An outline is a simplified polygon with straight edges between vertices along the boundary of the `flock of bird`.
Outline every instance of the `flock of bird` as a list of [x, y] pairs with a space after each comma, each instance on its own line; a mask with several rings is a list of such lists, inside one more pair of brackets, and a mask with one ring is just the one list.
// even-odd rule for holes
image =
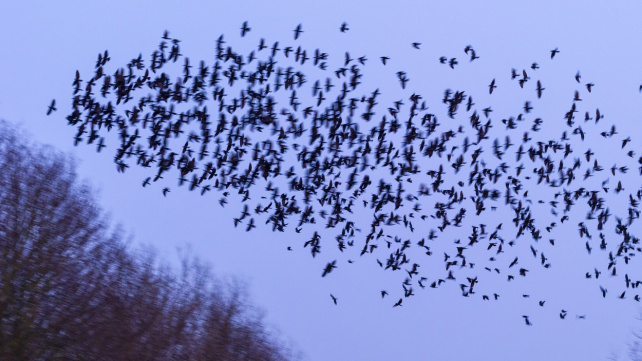
[[[335, 254], [373, 255], [381, 269], [403, 272], [402, 295], [393, 305], [399, 306], [419, 288], [438, 288], [453, 282], [465, 297], [475, 296], [486, 274], [510, 280], [528, 275], [527, 265], [552, 266], [543, 250], [555, 246], [555, 228], [577, 222], [576, 237], [589, 254], [596, 246], [605, 253], [607, 270], [586, 272], [586, 278], [598, 279], [602, 271], [616, 277], [640, 249], [639, 240], [630, 229], [639, 215], [642, 187], [626, 193], [619, 175], [636, 170], [614, 163], [630, 158], [642, 164], [630, 144], [631, 138], [617, 133], [615, 125], [604, 126], [604, 116], [599, 109], [581, 109], [582, 100], [596, 85], [582, 82], [579, 71], [574, 78], [580, 88], [575, 91], [564, 116], [546, 123], [532, 113], [538, 101], [548, 93], [541, 80], [534, 80], [541, 65], [535, 62], [524, 69], [511, 69], [510, 77], [492, 78], [483, 97], [493, 97], [498, 88], [511, 86], [530, 93], [519, 113], [497, 121], [490, 106], [480, 108], [466, 91], [446, 89], [442, 99], [429, 102], [417, 93], [405, 94], [411, 80], [407, 71], [395, 72], [400, 86], [389, 90], [388, 97], [404, 96], [381, 106], [385, 93], [378, 89], [363, 90], [367, 56], [353, 57], [347, 52], [336, 60], [320, 49], [306, 49], [300, 42], [305, 30], [298, 24], [289, 43], [260, 39], [259, 44], [245, 55], [237, 52], [220, 36], [216, 42], [214, 61], [195, 63], [181, 53], [179, 40], [166, 33], [148, 61], [141, 55], [111, 73], [106, 70], [110, 57], [108, 50], [98, 55], [94, 73], [83, 80], [78, 70], [73, 83], [72, 107], [66, 121], [77, 129], [75, 142], [93, 144], [99, 153], [106, 145], [106, 132], [115, 131], [120, 141], [113, 160], [122, 173], [133, 163], [150, 171], [142, 186], [178, 177], [178, 183], [202, 194], [218, 193], [220, 206], [240, 202], [242, 211], [232, 222], [249, 232], [263, 223], [274, 231], [283, 231], [290, 225], [298, 233], [311, 228], [311, 235], [301, 243], [315, 257], [323, 247], [336, 246]], [[623, 157], [608, 159], [613, 165], [600, 162], [583, 139], [598, 132], [605, 141], [616, 140]], [[628, 198], [624, 217], [611, 213], [606, 195]], [[442, 57], [434, 61], [453, 69], [466, 63], [454, 57]], [[642, 283], [625, 273], [623, 297]], [[379, 74], [390, 67], [392, 56], [380, 56], [374, 63]], [[468, 63], [479, 61], [480, 55], [470, 45], [462, 49]], [[321, 271], [324, 278], [341, 265], [335, 258]], [[542, 131], [549, 122], [562, 124], [562, 132]], [[499, 293], [481, 293], [482, 300], [498, 300]], [[556, 48], [543, 60], [553, 62], [561, 51]], [[252, 31], [247, 22], [239, 30], [242, 38]], [[173, 66], [182, 68], [182, 74], [165, 73]], [[428, 108], [444, 106], [444, 113], [439, 115]], [[328, 232], [334, 231], [334, 241], [322, 241]], [[421, 43], [415, 41], [408, 48], [421, 51]], [[172, 189], [165, 183], [161, 193], [167, 196]], [[343, 33], [351, 30], [345, 22], [339, 29]], [[599, 295], [607, 297], [607, 289], [601, 286]], [[55, 99], [46, 114], [56, 111]], [[576, 148], [584, 145], [587, 150], [579, 154]], [[328, 230], [317, 229], [323, 223]]]

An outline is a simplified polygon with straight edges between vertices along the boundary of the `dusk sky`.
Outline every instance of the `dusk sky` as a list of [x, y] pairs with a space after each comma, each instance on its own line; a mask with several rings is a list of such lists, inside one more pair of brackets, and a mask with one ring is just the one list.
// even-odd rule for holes
[[[575, 227], [587, 211], [578, 207], [570, 226], [556, 229], [537, 244], [526, 238], [502, 262], [519, 256], [521, 265], [530, 269], [528, 276], [506, 282], [506, 273], [488, 280], [472, 297], [462, 297], [458, 281], [435, 289], [414, 287], [415, 296], [404, 299], [402, 307], [391, 307], [404, 294], [400, 285], [407, 273], [383, 271], [374, 260], [386, 258], [385, 253], [359, 256], [359, 247], [339, 254], [332, 234], [320, 223], [296, 233], [293, 225], [281, 233], [260, 222], [250, 233], [232, 222], [242, 208], [237, 197], [222, 209], [216, 190], [202, 195], [179, 186], [172, 176], [144, 188], [140, 184], [152, 173], [134, 166], [119, 174], [113, 161], [116, 141], [97, 154], [95, 145], [73, 144], [75, 128], [67, 125], [76, 70], [86, 79], [92, 76], [97, 55], [108, 49], [111, 60], [105, 71], [113, 72], [141, 54], [147, 63], [165, 31], [181, 41], [181, 52], [196, 66], [200, 60], [213, 64], [217, 37], [224, 33], [226, 45], [247, 54], [264, 38], [269, 47], [274, 43], [324, 50], [330, 57], [327, 77], [332, 77], [346, 54], [367, 57], [361, 91], [366, 94], [380, 88], [379, 118], [393, 102], [419, 93], [443, 124], [450, 122], [442, 99], [445, 89], [462, 90], [474, 97], [478, 110], [492, 106], [493, 136], [504, 140], [502, 119], [519, 114], [526, 100], [534, 105], [529, 120], [543, 118], [542, 138], [557, 138], [565, 129], [576, 142], [569, 163], [590, 148], [607, 170], [586, 185], [594, 188], [609, 176], [611, 165], [628, 166], [628, 174], [612, 176], [607, 186], [612, 190], [605, 197], [612, 212], [626, 216], [627, 197], [641, 187], [638, 168], [642, 123], [640, 20], [642, 2], [556, 1], [522, 2], [434, 1], [287, 1], [264, 2], [170, 1], [43, 1], [1, 2], [0, 11], [0, 117], [26, 130], [35, 140], [72, 154], [78, 161], [80, 176], [95, 187], [100, 204], [137, 244], [153, 246], [165, 260], [176, 262], [178, 252], [188, 251], [211, 264], [216, 275], [239, 278], [247, 284], [252, 300], [265, 311], [265, 319], [310, 360], [604, 360], [614, 356], [624, 360], [633, 331], [642, 328], [640, 303], [634, 301], [635, 289], [628, 289], [624, 299], [617, 298], [624, 289], [624, 271], [634, 280], [642, 279], [642, 268], [635, 256], [628, 265], [618, 264], [619, 277], [608, 277], [608, 252], [600, 251], [597, 240], [590, 256]], [[417, 252], [416, 259], [430, 282], [442, 277], [443, 269], [443, 252], [455, 238], [467, 238], [470, 224], [458, 235], [451, 229], [451, 239], [437, 238], [433, 257]], [[583, 143], [563, 119], [577, 91], [582, 98], [577, 122], [587, 134]], [[486, 211], [473, 222], [510, 225], [513, 213], [501, 207], [496, 212]], [[325, 248], [315, 259], [303, 245], [316, 230], [323, 234]], [[510, 77], [512, 69], [526, 69], [532, 79], [522, 88]], [[438, 225], [417, 224], [422, 236], [398, 228], [415, 243]], [[552, 267], [544, 269], [530, 253], [530, 244], [547, 255]], [[365, 233], [370, 228], [371, 214], [356, 212], [353, 220]], [[554, 191], [542, 186], [528, 189], [533, 199], [550, 199]], [[597, 107], [604, 116], [599, 123], [583, 121], [585, 109], [593, 115]], [[330, 275], [320, 277], [325, 265], [336, 259], [338, 267]], [[401, 88], [396, 74], [402, 70], [410, 79], [405, 90]], [[471, 62], [463, 49], [470, 44], [480, 58]], [[453, 70], [438, 60], [443, 56], [459, 60]], [[597, 267], [604, 271], [599, 281], [584, 275]], [[607, 139], [599, 135], [615, 124], [618, 133]], [[485, 276], [482, 251], [475, 272]], [[537, 99], [535, 84], [539, 79], [546, 91]], [[507, 151], [508, 164], [514, 166], [515, 146]], [[47, 117], [47, 107], [55, 98], [57, 111]], [[482, 294], [501, 294], [498, 300], [483, 301]], [[625, 191], [616, 196], [613, 191], [621, 178]], [[295, 42], [292, 31], [301, 23], [303, 32]], [[240, 27], [246, 20], [251, 30], [242, 38]], [[455, 184], [459, 180], [450, 167], [448, 182]], [[498, 87], [492, 95], [487, 88], [494, 78]], [[623, 150], [620, 142], [630, 135], [631, 143]], [[632, 224], [630, 233], [640, 233], [640, 223]], [[466, 125], [468, 117], [462, 110], [458, 121]], [[302, 101], [315, 102], [315, 98], [302, 93]], [[573, 188], [581, 187], [582, 175], [578, 175]], [[522, 131], [514, 134], [513, 143], [519, 143]], [[382, 55], [390, 58], [385, 66], [379, 61]], [[603, 299], [600, 286], [610, 289]], [[532, 326], [526, 326], [523, 315], [528, 315]], [[161, 193], [164, 187], [172, 188], [166, 197]], [[627, 150], [635, 150], [636, 157], [627, 157]], [[612, 236], [613, 218], [606, 227]], [[560, 50], [551, 60], [551, 49]], [[595, 84], [588, 93], [586, 83]], [[492, 159], [491, 146], [485, 156]], [[465, 182], [468, 172], [459, 173]], [[338, 297], [336, 306], [329, 294]], [[390, 294], [382, 300], [381, 290]], [[568, 315], [560, 320], [561, 309]], [[580, 71], [580, 84], [574, 77]]]

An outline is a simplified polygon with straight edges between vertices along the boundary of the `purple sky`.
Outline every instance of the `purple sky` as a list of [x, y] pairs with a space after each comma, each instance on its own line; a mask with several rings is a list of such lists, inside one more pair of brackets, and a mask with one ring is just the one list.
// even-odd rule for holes
[[[472, 92], [479, 107], [493, 106], [495, 121], [519, 112], [525, 100], [532, 100], [537, 114], [551, 124], [551, 134], [559, 134], [575, 89], [582, 90], [585, 109], [599, 108], [606, 116], [597, 127], [585, 126], [593, 133], [576, 151], [590, 147], [605, 166], [629, 164], [625, 187], [630, 191], [640, 187], [636, 162], [596, 134], [615, 123], [618, 141], [629, 135], [633, 138], [631, 149], [639, 149], [642, 73], [640, 69], [639, 22], [642, 5], [632, 1], [588, 7], [584, 1], [542, 1], [527, 5], [510, 2], [444, 1], [437, 3], [423, 1], [369, 2], [363, 6], [335, 0], [305, 4], [301, 1], [260, 2], [170, 1], [52, 2], [48, 1], [2, 2], [0, 11], [0, 117], [24, 127], [39, 141], [73, 153], [80, 162], [79, 173], [99, 190], [99, 200], [113, 219], [133, 235], [135, 242], [154, 246], [165, 259], [176, 260], [176, 249], [186, 249], [212, 264], [217, 274], [239, 277], [247, 282], [253, 300], [266, 311], [266, 319], [311, 360], [384, 360], [388, 359], [481, 360], [605, 359], [614, 353], [623, 358], [633, 329], [642, 326], [636, 319], [640, 310], [631, 293], [624, 301], [615, 297], [623, 278], [585, 281], [585, 271], [604, 265], [605, 253], [595, 252], [588, 256], [574, 226], [555, 234], [556, 246], [545, 251], [553, 266], [547, 270], [533, 266], [530, 276], [508, 283], [502, 277], [489, 287], [502, 294], [498, 301], [482, 301], [480, 296], [463, 298], [455, 283], [438, 289], [419, 290], [399, 308], [391, 308], [392, 297], [380, 300], [382, 288], [398, 295], [402, 275], [381, 271], [372, 258], [341, 255], [331, 249], [314, 259], [301, 247], [309, 234], [296, 234], [292, 228], [281, 234], [261, 227], [249, 233], [233, 227], [232, 217], [238, 215], [239, 206], [219, 207], [217, 195], [200, 195], [178, 187], [174, 179], [142, 189], [141, 181], [150, 174], [136, 168], [118, 174], [112, 160], [113, 145], [97, 155], [93, 146], [73, 146], [74, 128], [65, 125], [75, 71], [92, 74], [97, 54], [108, 48], [112, 67], [122, 66], [140, 53], [148, 60], [165, 29], [182, 41], [181, 51], [195, 63], [199, 60], [213, 61], [215, 40], [221, 33], [234, 49], [254, 49], [261, 38], [294, 45], [292, 30], [301, 22], [304, 32], [298, 43], [310, 49], [321, 48], [340, 62], [347, 50], [354, 56], [367, 55], [364, 89], [379, 87], [389, 99], [408, 98], [410, 91], [401, 92], [395, 73], [404, 70], [410, 77], [409, 89], [422, 94], [431, 108], [442, 110], [441, 98], [446, 87]], [[531, 74], [547, 87], [541, 102], [536, 102], [535, 91], [523, 92], [510, 78], [510, 68], [528, 68], [537, 61], [541, 69]], [[486, 214], [482, 221], [494, 224], [513, 216], [501, 211]], [[320, 278], [324, 265], [337, 257], [340, 267], [327, 277]], [[454, 71], [438, 62], [439, 56], [457, 57], [460, 63]], [[470, 64], [462, 50], [470, 43], [481, 58]], [[583, 83], [592, 82], [596, 84], [590, 95], [573, 77], [580, 69]], [[53, 97], [59, 110], [48, 118], [44, 114]], [[633, 262], [626, 271], [638, 280], [640, 265]], [[497, 93], [489, 98], [487, 85], [497, 78]], [[241, 39], [240, 25], [247, 20], [252, 30]], [[599, 291], [600, 283], [613, 289], [604, 300]], [[377, 59], [384, 54], [392, 58], [385, 68]], [[534, 327], [525, 327], [523, 315], [529, 314]], [[165, 198], [160, 190], [167, 184], [173, 191]], [[567, 320], [558, 319], [560, 309], [569, 310]], [[556, 47], [562, 51], [551, 61], [549, 51]], [[368, 229], [370, 218], [354, 219]], [[344, 34], [338, 30], [344, 21], [351, 29]], [[530, 253], [527, 246], [519, 256], [526, 261]], [[441, 268], [442, 255], [431, 261]], [[413, 42], [422, 42], [420, 50], [411, 48]], [[338, 297], [338, 306], [333, 304], [329, 293]], [[544, 308], [537, 305], [538, 300], [547, 300]], [[430, 258], [421, 259], [428, 269]], [[348, 257], [358, 262], [347, 265]]]

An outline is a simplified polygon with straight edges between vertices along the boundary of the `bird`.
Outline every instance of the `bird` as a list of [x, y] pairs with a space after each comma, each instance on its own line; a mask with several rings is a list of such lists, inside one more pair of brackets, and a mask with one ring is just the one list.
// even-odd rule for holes
[[248, 232], [254, 228], [256, 228], [256, 225], [254, 223], [254, 218], [250, 218], [250, 222], [249, 220], [246, 230], [246, 232]]
[[465, 53], [468, 54], [470, 53], [470, 62], [471, 62], [479, 58], [479, 56], [477, 56], [475, 51], [472, 47], [471, 45], [467, 45], [464, 50]]
[[249, 22], [245, 21], [242, 26], [241, 29], [241, 37], [244, 37], [251, 29], [248, 25], [248, 23]]
[[348, 24], [344, 22], [341, 26], [340, 29], [341, 32], [345, 32], [349, 30], [348, 25]]
[[409, 80], [404, 72], [401, 71], [397, 73], [397, 76], [400, 82], [402, 89], [405, 89], [406, 85], [406, 84], [408, 81]]
[[327, 264], [324, 269], [322, 275], [322, 277], [324, 277], [328, 274], [334, 269], [337, 268], [336, 264], [336, 260]]
[[490, 84], [489, 87], [489, 94], [492, 94], [494, 89], [498, 86], [495, 85], [495, 79], [493, 79]]
[[553, 59], [554, 58], [556, 54], [560, 52], [558, 49], [559, 48], [556, 48], [550, 51], [551, 53], [551, 59]]
[[601, 286], [600, 285], [600, 290], [602, 294], [603, 298], [607, 297], [606, 296], [607, 290]]
[[[104, 148], [107, 146], [104, 143], [104, 137], [101, 137], [97, 145], [97, 152], [101, 153], [102, 148]], [[143, 186], [145, 186], [144, 184]]]
[[302, 25], [303, 24], [299, 24], [294, 30], [295, 35], [294, 36], [294, 40], [297, 40], [299, 37], [302, 32], [303, 34]]
[[537, 83], [537, 95], [538, 99], [540, 99], [542, 95], [543, 90], [545, 90], [546, 89], [542, 87], [540, 80], [538, 80]]
[[420, 49], [421, 43], [417, 42], [413, 42], [412, 45], [412, 47], [416, 49]]
[[332, 294], [330, 294], [330, 296], [334, 304], [337, 305], [337, 298]]
[[57, 100], [53, 99], [48, 107], [47, 114], [48, 115], [49, 115], [53, 112], [57, 110], [57, 108], [55, 106], [56, 101]]

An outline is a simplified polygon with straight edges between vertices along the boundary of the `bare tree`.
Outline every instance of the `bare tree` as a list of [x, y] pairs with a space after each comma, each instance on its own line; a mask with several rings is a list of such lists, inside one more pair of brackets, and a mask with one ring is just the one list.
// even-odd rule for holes
[[0, 249], [0, 359], [7, 360], [283, 360], [293, 358], [289, 349], [268, 333], [258, 313], [253, 312], [240, 287], [229, 287], [216, 283], [208, 267], [197, 260], [186, 257], [178, 273], [160, 263], [152, 252], [134, 252], [125, 244], [122, 230], [110, 231], [109, 222], [94, 198], [90, 186], [78, 181], [73, 160], [49, 147], [36, 146], [25, 141], [24, 136], [4, 122], [0, 121]]
[[[632, 332], [632, 340], [628, 343], [627, 354], [627, 359], [633, 361], [642, 361], [642, 333], [638, 330]], [[637, 319], [642, 321], [642, 316], [638, 316]]]

